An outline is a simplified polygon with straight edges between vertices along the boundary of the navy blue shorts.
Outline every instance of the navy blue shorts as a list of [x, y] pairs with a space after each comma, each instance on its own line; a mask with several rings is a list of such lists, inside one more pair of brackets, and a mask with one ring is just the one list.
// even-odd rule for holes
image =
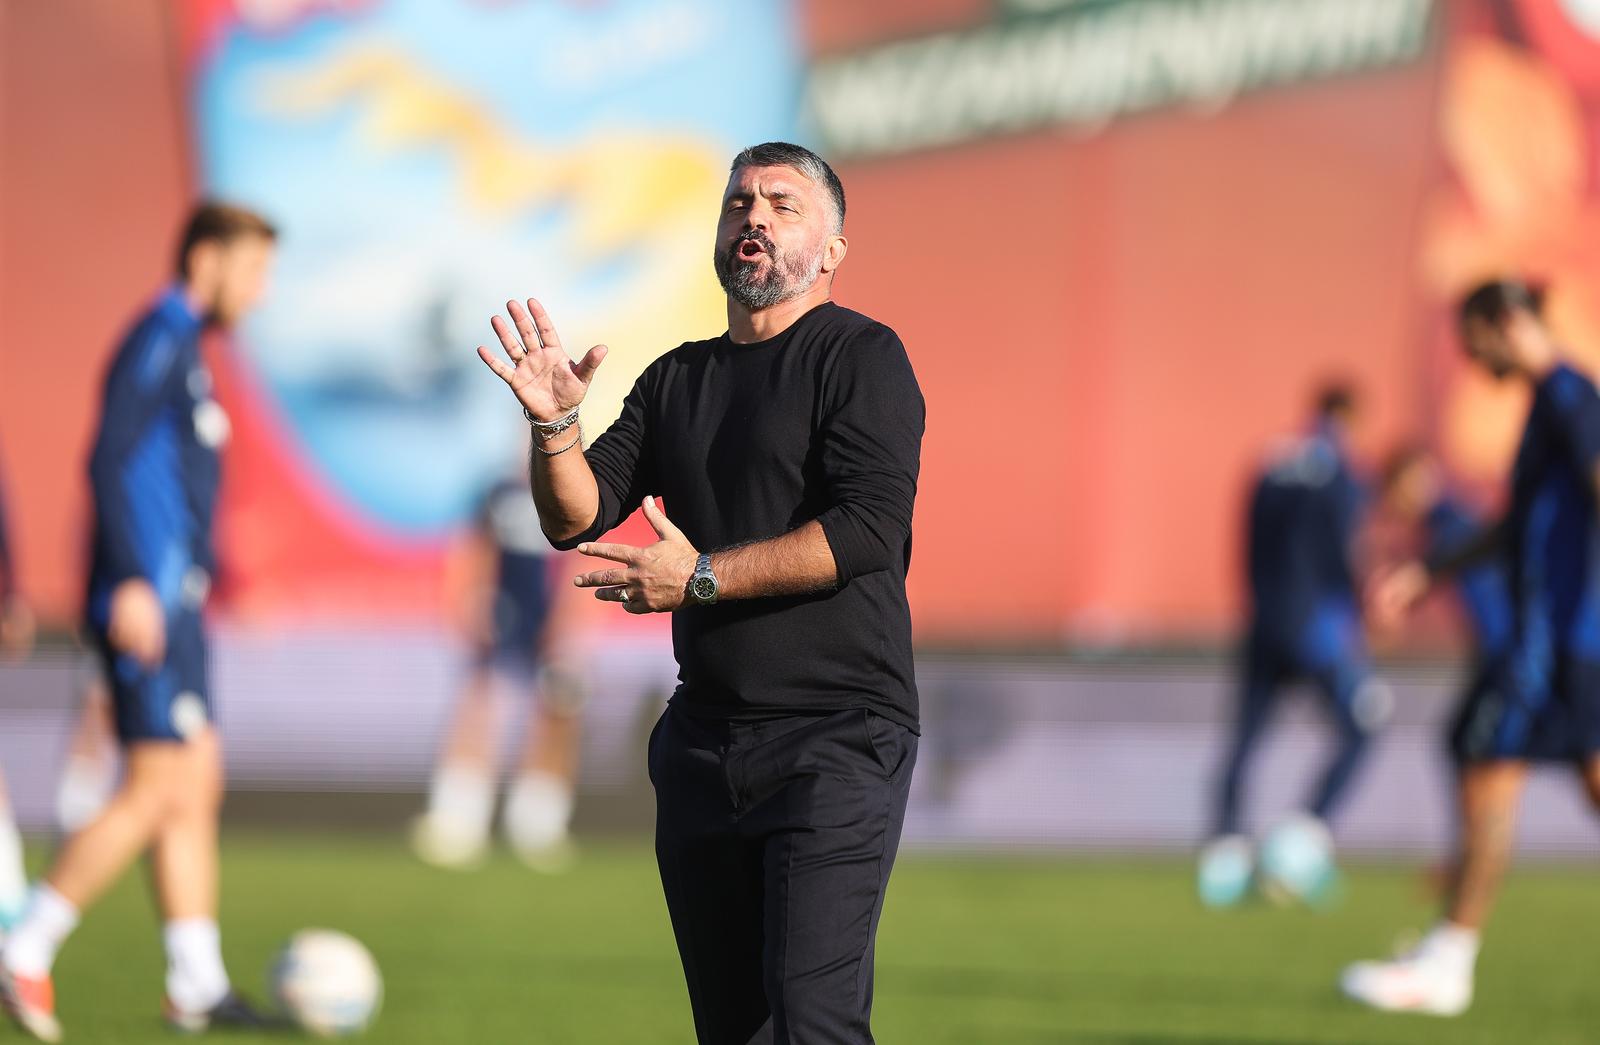
[[1459, 763], [1503, 759], [1554, 762], [1584, 761], [1600, 753], [1600, 662], [1570, 656], [1557, 658], [1552, 669], [1539, 678], [1518, 677], [1513, 658], [1507, 655], [1479, 667], [1450, 726], [1449, 743], [1451, 754]]
[[144, 741], [183, 741], [201, 731], [213, 718], [209, 686], [206, 638], [200, 612], [181, 609], [167, 619], [167, 652], [162, 665], [152, 670], [128, 655], [114, 651], [103, 629], [90, 627], [111, 695], [117, 735], [123, 744]]

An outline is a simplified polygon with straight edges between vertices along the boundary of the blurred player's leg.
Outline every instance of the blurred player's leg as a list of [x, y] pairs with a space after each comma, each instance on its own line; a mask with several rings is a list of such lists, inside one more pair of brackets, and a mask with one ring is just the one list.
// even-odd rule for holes
[[60, 1040], [60, 1028], [54, 1017], [54, 993], [50, 974], [58, 951], [78, 923], [80, 912], [106, 889], [149, 842], [164, 811], [184, 782], [179, 771], [181, 747], [177, 744], [149, 741], [128, 746], [128, 771], [122, 788], [98, 818], [67, 842], [45, 880], [35, 890], [19, 924], [0, 951], [0, 1000], [23, 1028], [44, 1041]]
[[1369, 674], [1364, 667], [1340, 666], [1320, 681], [1337, 734], [1336, 747], [1306, 806], [1311, 815], [1324, 823], [1330, 823], [1344, 800], [1357, 771], [1368, 751], [1372, 737], [1389, 719], [1392, 708], [1392, 697], [1386, 685]]
[[222, 800], [223, 780], [220, 747], [214, 731], [208, 729], [185, 744], [181, 756], [187, 764], [182, 772], [188, 786], [172, 802], [157, 828], [149, 856], [156, 897], [164, 922], [163, 937], [168, 961], [166, 987], [169, 1014], [208, 1012], [227, 996], [230, 986], [220, 952], [220, 935], [216, 919], [218, 887], [218, 819]]
[[1277, 666], [1250, 642], [1244, 654], [1242, 677], [1232, 739], [1217, 792], [1213, 834], [1200, 853], [1196, 883], [1201, 901], [1209, 906], [1230, 906], [1245, 898], [1253, 879], [1253, 849], [1242, 828], [1242, 810], [1246, 778], [1254, 753], [1269, 721], [1279, 681]]
[[1303, 810], [1275, 826], [1263, 841], [1260, 857], [1262, 889], [1270, 898], [1326, 905], [1338, 896], [1339, 875], [1335, 861], [1331, 822], [1343, 803], [1377, 731], [1387, 722], [1393, 706], [1389, 687], [1372, 675], [1364, 655], [1345, 648], [1344, 654], [1332, 664], [1312, 673], [1336, 731], [1336, 745]]
[[552, 670], [545, 673], [536, 711], [531, 717], [516, 779], [509, 788], [504, 813], [504, 829], [512, 848], [527, 865], [537, 870], [552, 872], [567, 868], [574, 855], [569, 833], [574, 800], [581, 736], [582, 685], [573, 673]]
[[494, 798], [495, 751], [493, 741], [495, 712], [493, 674], [481, 665], [474, 670], [458, 698], [444, 747], [431, 779], [427, 808], [412, 826], [412, 847], [421, 860], [439, 866], [462, 868], [479, 862], [487, 848]]
[[1474, 988], [1473, 979], [1481, 929], [1490, 912], [1508, 864], [1514, 840], [1517, 807], [1526, 782], [1528, 766], [1521, 760], [1494, 760], [1468, 764], [1461, 773], [1459, 791], [1462, 831], [1461, 848], [1444, 919], [1412, 950], [1389, 962], [1359, 962], [1346, 969], [1341, 982], [1347, 996], [1375, 1008], [1391, 1011], [1417, 1011], [1440, 1015], [1458, 1015], [1470, 1005]]
[[103, 678], [97, 673], [85, 686], [83, 702], [70, 744], [67, 760], [57, 787], [55, 807], [56, 824], [63, 835], [70, 835], [94, 819], [109, 800], [116, 783], [117, 758], [109, 695]]
[[1509, 863], [1514, 840], [1517, 809], [1526, 781], [1529, 766], [1523, 761], [1501, 760], [1470, 764], [1462, 770], [1459, 796], [1462, 828], [1461, 849], [1445, 917], [1451, 924], [1475, 931], [1480, 930], [1487, 919]]
[[22, 841], [10, 802], [3, 775], [0, 775], [0, 940], [4, 939], [5, 934], [19, 919], [27, 898], [27, 879], [24, 865]]

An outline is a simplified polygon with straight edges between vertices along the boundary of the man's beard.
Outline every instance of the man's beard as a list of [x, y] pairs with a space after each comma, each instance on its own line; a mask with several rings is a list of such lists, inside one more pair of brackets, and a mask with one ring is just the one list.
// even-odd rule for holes
[[[815, 250], [803, 255], [792, 255], [787, 251], [780, 251], [762, 230], [754, 229], [743, 234], [727, 247], [718, 247], [714, 252], [714, 265], [720, 284], [729, 297], [750, 311], [768, 308], [799, 296], [813, 285], [821, 271], [824, 249], [820, 241]], [[767, 255], [768, 263], [764, 274], [759, 261], [750, 262], [740, 259], [739, 248], [747, 240], [757, 243]]]

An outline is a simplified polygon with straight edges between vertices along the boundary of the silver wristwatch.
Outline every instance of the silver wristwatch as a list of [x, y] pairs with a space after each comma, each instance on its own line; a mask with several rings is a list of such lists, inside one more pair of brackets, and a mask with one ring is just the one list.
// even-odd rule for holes
[[710, 554], [701, 554], [698, 558], [695, 570], [688, 584], [688, 595], [693, 602], [700, 605], [711, 605], [717, 601], [719, 592], [719, 583], [712, 569]]

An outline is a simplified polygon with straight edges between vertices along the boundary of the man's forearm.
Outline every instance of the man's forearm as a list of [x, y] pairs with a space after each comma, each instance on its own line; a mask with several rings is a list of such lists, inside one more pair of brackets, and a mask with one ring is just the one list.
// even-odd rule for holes
[[572, 538], [582, 533], [592, 525], [599, 512], [599, 491], [597, 482], [586, 460], [581, 443], [562, 453], [551, 456], [541, 450], [558, 450], [581, 436], [576, 430], [559, 434], [547, 445], [535, 431], [529, 461], [530, 488], [543, 531], [551, 538], [558, 541]]
[[822, 526], [814, 520], [778, 537], [712, 553], [712, 567], [717, 577], [721, 599], [745, 599], [813, 593], [838, 587], [838, 570], [834, 555]]

